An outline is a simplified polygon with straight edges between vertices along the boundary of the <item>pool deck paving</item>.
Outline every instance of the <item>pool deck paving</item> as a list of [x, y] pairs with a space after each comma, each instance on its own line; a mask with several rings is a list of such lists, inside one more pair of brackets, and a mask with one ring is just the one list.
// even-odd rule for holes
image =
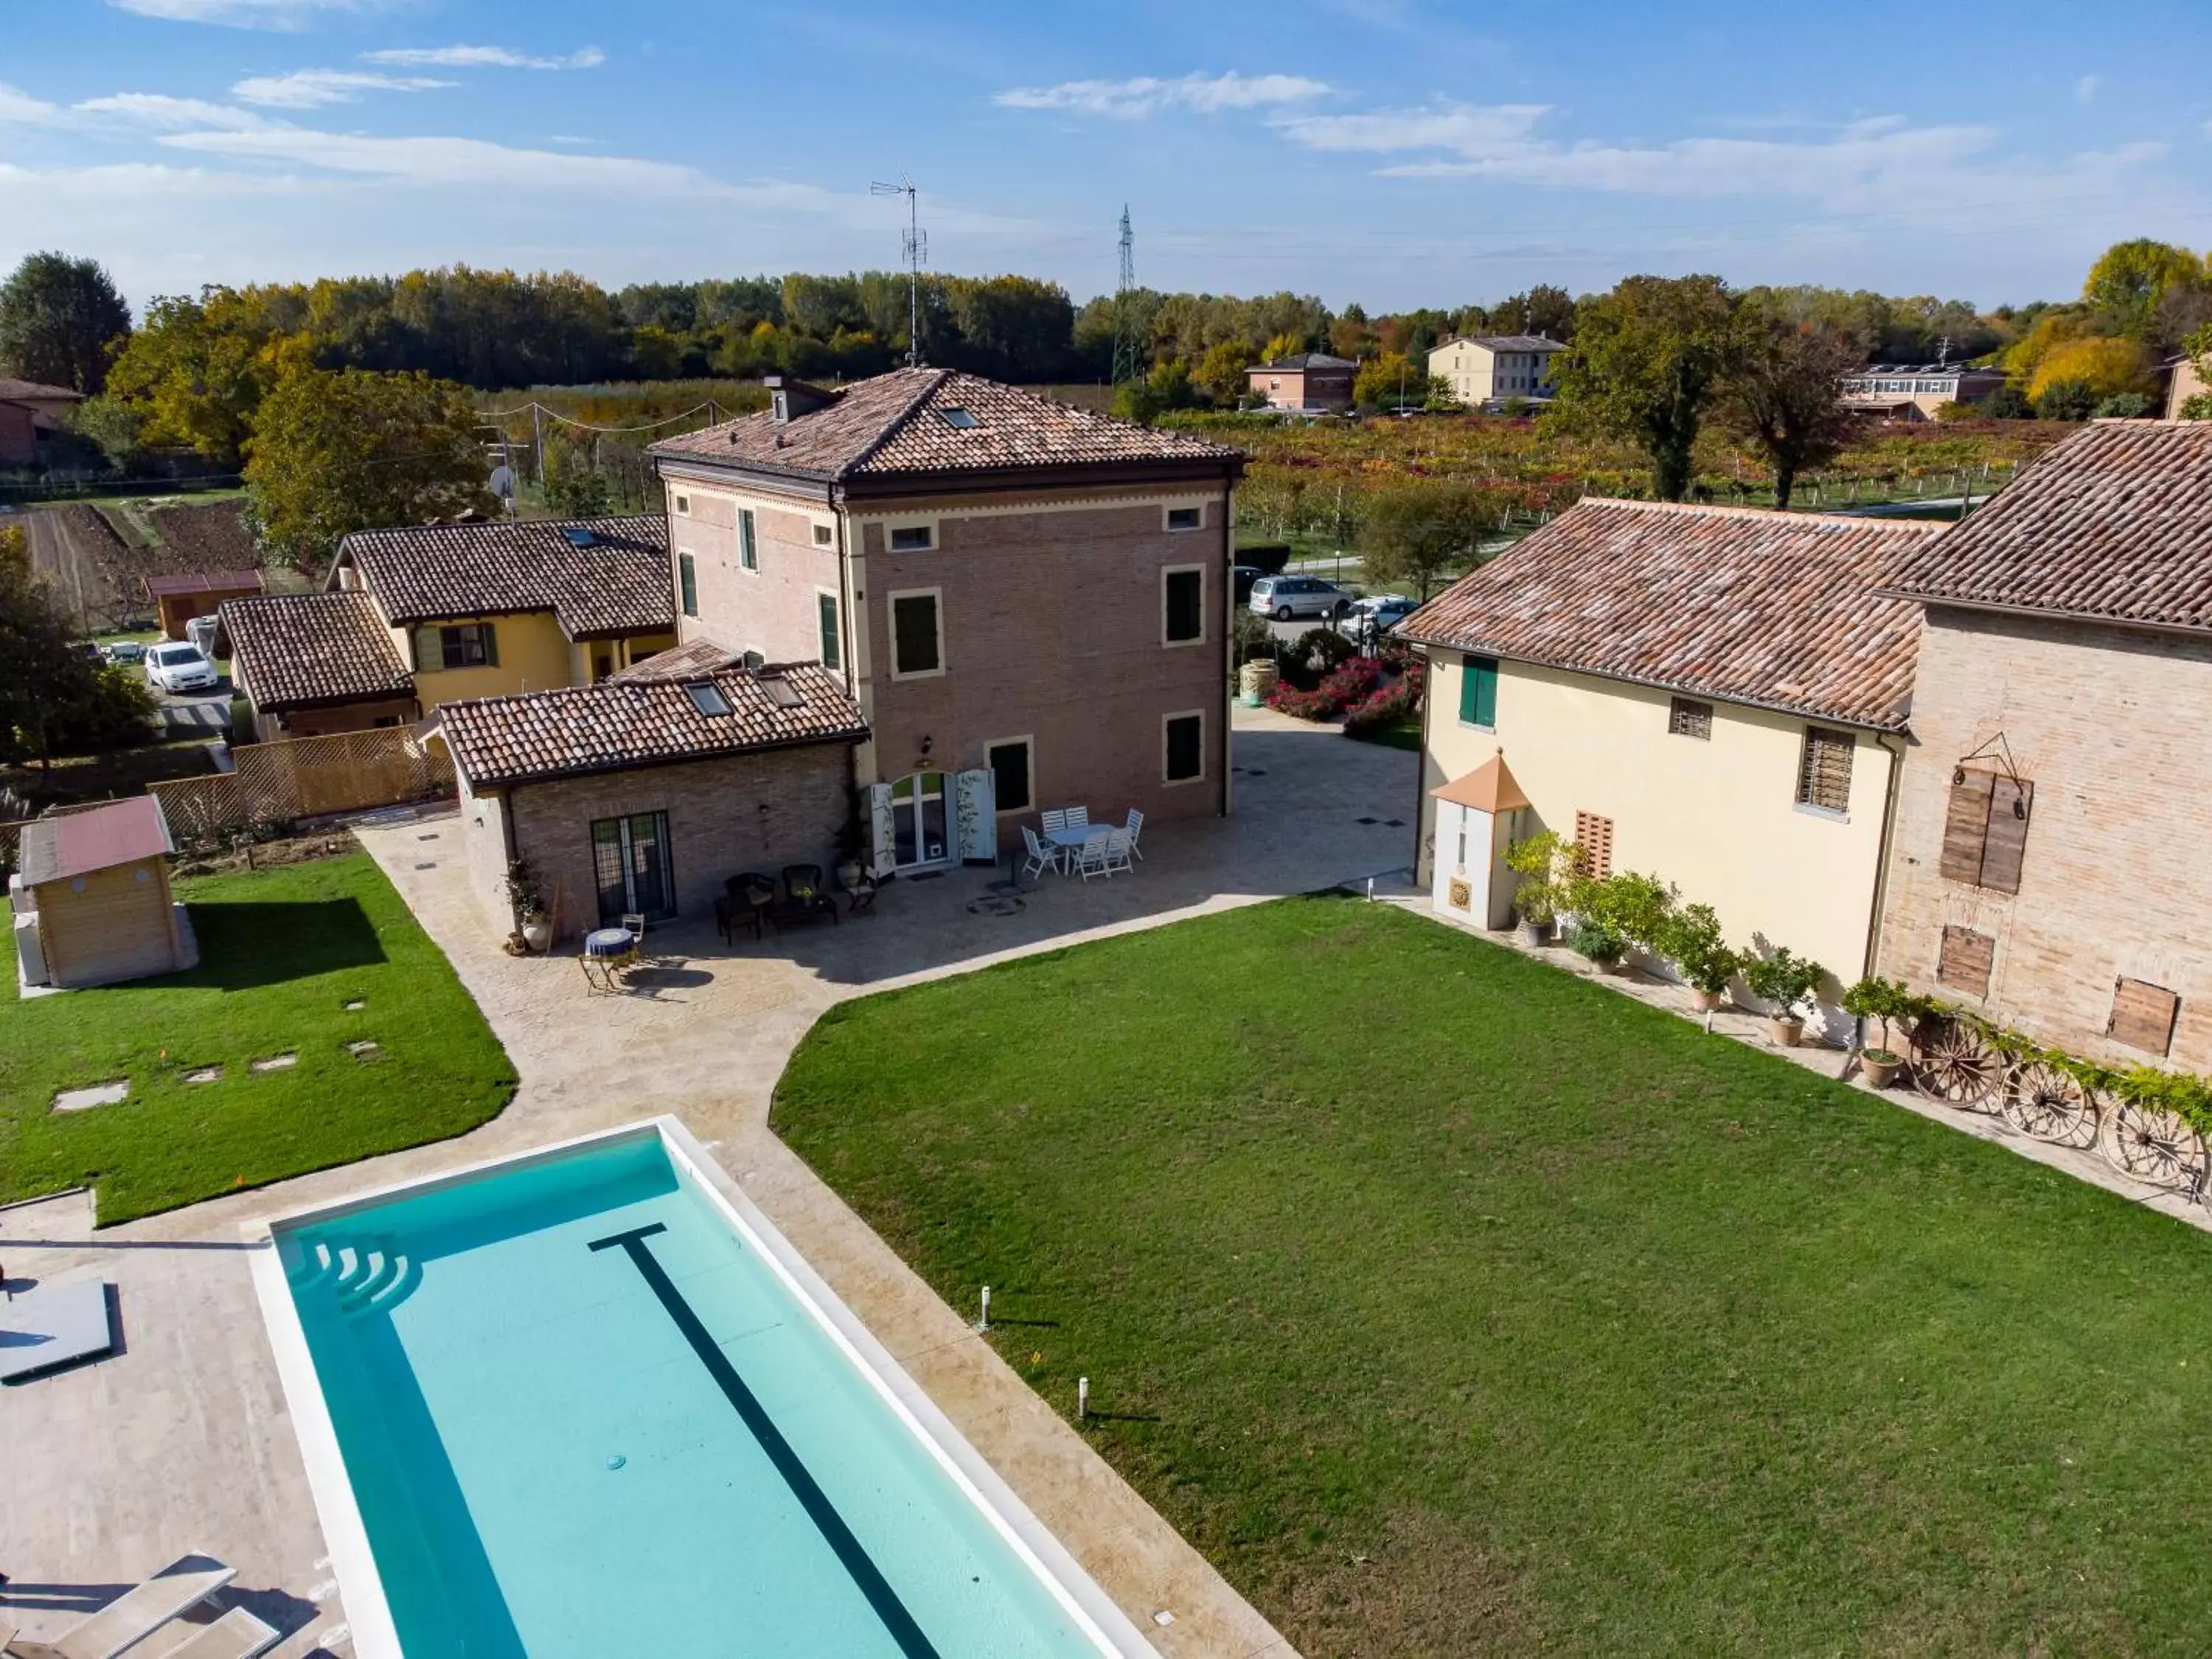
[[96, 1232], [88, 1195], [67, 1194], [0, 1211], [0, 1264], [16, 1285], [105, 1279], [116, 1285], [125, 1345], [116, 1357], [1, 1393], [0, 1615], [44, 1638], [188, 1549], [209, 1552], [240, 1570], [224, 1604], [248, 1604], [288, 1632], [280, 1659], [346, 1652], [345, 1620], [248, 1273], [242, 1230], [261, 1218], [667, 1112], [684, 1122], [1107, 1593], [1169, 1658], [1291, 1659], [1291, 1646], [1090, 1449], [1066, 1403], [1044, 1401], [849, 1209], [767, 1127], [771, 1095], [791, 1050], [823, 1012], [843, 999], [1245, 904], [1401, 871], [1413, 856], [1417, 757], [1259, 710], [1237, 709], [1231, 817], [1149, 823], [1135, 873], [1090, 883], [1047, 875], [1012, 909], [988, 901], [1005, 865], [887, 886], [872, 916], [725, 945], [707, 921], [684, 920], [648, 936], [649, 962], [625, 995], [592, 996], [573, 956], [511, 958], [467, 886], [457, 818], [449, 811], [356, 832], [456, 969], [513, 1058], [522, 1081], [507, 1111], [471, 1133]]

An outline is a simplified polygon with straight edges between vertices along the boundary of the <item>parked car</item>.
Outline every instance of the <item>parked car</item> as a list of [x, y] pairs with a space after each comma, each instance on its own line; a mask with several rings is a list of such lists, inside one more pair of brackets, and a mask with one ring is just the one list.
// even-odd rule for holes
[[1233, 567], [1235, 603], [1239, 605], [1248, 605], [1253, 586], [1268, 574], [1264, 568], [1255, 566], [1239, 564]]
[[1264, 577], [1253, 583], [1248, 606], [1252, 611], [1280, 621], [1303, 616], [1333, 618], [1352, 602], [1349, 594], [1334, 583], [1316, 578], [1289, 574]]
[[155, 646], [146, 655], [146, 673], [150, 683], [161, 690], [173, 694], [218, 689], [220, 682], [214, 665], [200, 650], [191, 644], [170, 643]]
[[1366, 596], [1352, 603], [1336, 620], [1336, 630], [1345, 637], [1364, 645], [1372, 645], [1419, 606], [1419, 601], [1407, 595], [1391, 593]]
[[116, 641], [103, 647], [103, 653], [106, 661], [112, 665], [130, 666], [143, 665], [148, 653], [148, 647], [141, 641]]

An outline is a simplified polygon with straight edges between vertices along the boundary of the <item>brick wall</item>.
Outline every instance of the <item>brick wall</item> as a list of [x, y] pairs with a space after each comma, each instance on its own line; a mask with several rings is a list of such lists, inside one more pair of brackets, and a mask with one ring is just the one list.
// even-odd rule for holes
[[[2181, 999], [2171, 1059], [2191, 1070], [2212, 1071], [2212, 866], [2200, 842], [2212, 785], [2212, 758], [2197, 713], [2212, 705], [2212, 643], [2144, 633], [1932, 608], [1921, 647], [1912, 718], [1916, 745], [1905, 767], [1891, 855], [1881, 971], [1986, 1012], [2060, 1048], [2122, 1063], [2158, 1057], [2105, 1038], [2119, 977], [2169, 988]], [[2033, 793], [2015, 894], [1945, 878], [1942, 860], [1954, 767], [2001, 735]], [[1936, 981], [1946, 926], [1990, 939], [1989, 994], [1984, 1000]]]
[[[727, 876], [750, 869], [775, 876], [785, 863], [817, 862], [827, 876], [836, 863], [836, 839], [849, 812], [850, 749], [843, 744], [824, 744], [516, 787], [504, 793], [519, 853], [535, 866], [549, 903], [561, 887], [557, 926], [565, 938], [599, 925], [590, 828], [594, 820], [657, 811], [667, 812], [679, 917], [708, 917]], [[504, 847], [489, 852], [471, 844], [471, 876], [483, 897], [490, 867], [503, 867]], [[477, 812], [464, 802], [464, 829], [472, 837], [495, 836], [501, 832], [497, 811]], [[488, 912], [502, 933], [507, 927], [505, 903], [492, 893]]]
[[[678, 617], [679, 637], [684, 641], [704, 636], [733, 650], [757, 650], [769, 661], [820, 659], [818, 603], [820, 590], [839, 588], [839, 562], [836, 546], [815, 544], [815, 526], [835, 525], [826, 509], [808, 510], [769, 497], [728, 492], [683, 479], [667, 480], [672, 584], [681, 608], [681, 580], [675, 573], [683, 551], [693, 554], [698, 615]], [[754, 512], [757, 569], [744, 569], [740, 556], [737, 516], [742, 507]], [[687, 514], [676, 512], [679, 496], [690, 508]]]
[[[1162, 498], [1019, 509], [909, 503], [856, 525], [863, 561], [856, 583], [866, 637], [865, 689], [877, 777], [890, 781], [926, 765], [947, 771], [983, 765], [990, 741], [1025, 736], [1032, 738], [1032, 786], [1039, 805], [1079, 804], [1116, 819], [1131, 805], [1163, 818], [1218, 812], [1229, 708], [1222, 631], [1228, 556], [1224, 535], [1224, 493], [1218, 488], [1177, 499], [1206, 502], [1200, 530], [1168, 532]], [[945, 672], [927, 678], [893, 678], [889, 596], [896, 591], [939, 589]], [[1204, 637], [1196, 644], [1163, 645], [1163, 571], [1188, 564], [1205, 568]], [[1205, 773], [1198, 782], [1168, 784], [1163, 779], [1163, 717], [1194, 709], [1205, 714]], [[924, 552], [889, 551], [888, 524], [933, 521], [936, 545]]]

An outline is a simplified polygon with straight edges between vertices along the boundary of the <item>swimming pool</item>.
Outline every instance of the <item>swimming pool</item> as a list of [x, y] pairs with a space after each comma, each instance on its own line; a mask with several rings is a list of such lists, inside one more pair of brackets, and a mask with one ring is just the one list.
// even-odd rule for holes
[[1151, 1654], [1154, 1651], [682, 1130], [665, 1121], [276, 1222], [254, 1269], [361, 1659], [600, 1659], [605, 1656], [982, 1659]]

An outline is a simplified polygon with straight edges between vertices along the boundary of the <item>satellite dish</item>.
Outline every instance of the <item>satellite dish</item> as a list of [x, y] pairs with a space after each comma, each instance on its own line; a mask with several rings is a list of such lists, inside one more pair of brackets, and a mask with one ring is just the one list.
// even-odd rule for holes
[[514, 471], [509, 466], [502, 465], [495, 468], [490, 476], [489, 487], [494, 495], [502, 499], [511, 499], [515, 495], [516, 483]]

